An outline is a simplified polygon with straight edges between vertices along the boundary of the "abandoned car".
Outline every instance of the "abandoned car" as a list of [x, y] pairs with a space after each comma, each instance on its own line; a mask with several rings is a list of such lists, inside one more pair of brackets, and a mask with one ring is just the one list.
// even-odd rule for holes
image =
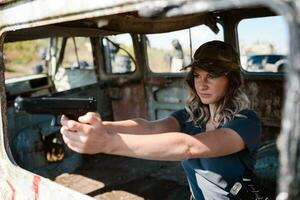
[[[166, 199], [188, 199], [190, 195], [189, 187], [180, 162], [161, 162], [101, 154], [89, 155], [76, 153], [67, 147], [61, 138], [59, 120], [60, 116], [70, 110], [75, 117], [80, 107], [88, 101], [88, 111], [98, 111], [104, 120], [123, 120], [131, 118], [143, 118], [151, 120], [161, 119], [184, 107], [187, 90], [184, 86], [183, 80], [187, 72], [181, 69], [192, 62], [192, 56], [199, 45], [212, 40], [224, 41], [232, 45], [239, 53], [242, 66], [240, 70], [244, 81], [244, 90], [251, 102], [251, 107], [262, 121], [262, 136], [254, 172], [258, 181], [271, 198], [280, 200], [300, 198], [299, 187], [300, 180], [299, 163], [299, 88], [300, 84], [299, 63], [299, 1], [261, 0], [226, 1], [210, 0], [140, 1], [136, 0], [112, 1], [91, 1], [73, 0], [34, 1], [5, 1], [0, 4], [1, 53], [0, 72], [1, 123], [0, 138], [0, 199]], [[248, 70], [247, 58], [249, 54], [254, 55], [279, 54], [284, 56], [284, 70]], [[32, 99], [46, 97], [58, 99], [88, 100], [79, 103], [74, 107], [67, 101], [46, 102], [42, 111]], [[21, 110], [22, 106], [26, 107], [21, 111], [16, 110], [16, 101]], [[31, 98], [32, 102], [23, 102]]]

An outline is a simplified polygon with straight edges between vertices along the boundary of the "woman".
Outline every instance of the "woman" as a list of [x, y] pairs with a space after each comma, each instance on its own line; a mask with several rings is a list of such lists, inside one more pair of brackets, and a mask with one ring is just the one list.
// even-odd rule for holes
[[186, 108], [175, 112], [170, 116], [164, 119], [152, 122], [141, 119], [136, 119], [114, 122], [102, 121], [100, 115], [92, 112], [78, 118], [78, 122], [63, 117], [61, 131], [65, 143], [72, 149], [78, 152], [91, 154], [100, 152], [139, 158], [157, 160], [174, 160], [181, 161], [187, 177], [193, 197], [197, 200], [208, 199], [230, 199], [230, 191], [235, 182], [240, 181], [246, 172], [253, 169], [255, 162], [255, 153], [258, 147], [261, 130], [261, 125], [255, 113], [247, 107], [249, 103], [247, 98], [240, 88], [241, 84], [240, 67], [238, 55], [230, 45], [220, 41], [212, 41], [200, 46], [195, 53], [193, 63], [185, 68], [190, 68], [186, 80], [190, 93], [186, 103]]

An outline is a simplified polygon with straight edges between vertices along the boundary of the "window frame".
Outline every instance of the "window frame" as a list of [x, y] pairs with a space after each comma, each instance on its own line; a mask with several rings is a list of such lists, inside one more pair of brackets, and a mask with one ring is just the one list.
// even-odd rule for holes
[[[252, 78], [253, 77], [264, 77], [272, 79], [282, 78], [286, 73], [287, 72], [276, 72], [264, 71], [260, 72], [250, 71], [245, 70], [241, 65], [241, 69], [240, 70], [242, 74], [246, 77]], [[268, 15], [256, 17], [257, 16], [247, 15], [246, 13], [246, 15], [238, 19], [237, 20], [235, 23], [235, 30], [237, 38], [237, 49], [240, 56], [240, 47], [239, 40], [240, 42], [238, 27], [241, 21], [245, 20], [246, 19], [252, 19], [266, 17], [272, 17], [281, 16], [287, 25], [288, 24], [286, 21], [285, 17], [282, 15]], [[286, 55], [287, 59], [289, 61], [290, 53]], [[289, 34], [288, 32], [288, 36], [290, 36]], [[288, 41], [290, 40], [288, 37]], [[289, 46], [288, 49], [290, 49]], [[289, 43], [288, 45], [290, 45]]]
[[[146, 66], [146, 71], [149, 76], [164, 76], [179, 77], [184, 77], [187, 72], [186, 71], [176, 72], [155, 72], [152, 70], [151, 69], [149, 63], [148, 48], [145, 42], [145, 52]], [[223, 41], [225, 41], [224, 27], [223, 23], [218, 20], [217, 19], [217, 23], [223, 30]], [[185, 29], [181, 29], [184, 30], [188, 30], [196, 27], [203, 26], [201, 25], [206, 26], [205, 24], [201, 24]], [[196, 52], [196, 49], [192, 49], [192, 55], [193, 53], [195, 50]], [[146, 34], [144, 35], [145, 39], [147, 37]], [[170, 32], [164, 32], [167, 33], [172, 33]], [[208, 25], [207, 27], [209, 28]], [[173, 30], [172, 32], [174, 32]], [[191, 58], [192, 56], [191, 54]]]

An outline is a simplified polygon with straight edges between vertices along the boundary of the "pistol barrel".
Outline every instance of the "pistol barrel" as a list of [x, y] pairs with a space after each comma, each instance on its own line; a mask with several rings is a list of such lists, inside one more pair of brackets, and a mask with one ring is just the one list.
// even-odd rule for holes
[[24, 111], [31, 114], [50, 114], [59, 115], [63, 114], [72, 115], [82, 115], [90, 111], [97, 111], [97, 103], [96, 99], [91, 97], [89, 98], [69, 98], [47, 97], [43, 97], [39, 98], [35, 97], [27, 98], [17, 97], [14, 103], [14, 106], [17, 112]]

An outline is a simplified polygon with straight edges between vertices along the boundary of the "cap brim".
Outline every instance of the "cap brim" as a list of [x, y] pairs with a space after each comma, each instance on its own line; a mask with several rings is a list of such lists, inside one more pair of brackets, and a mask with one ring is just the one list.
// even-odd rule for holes
[[191, 64], [184, 67], [180, 70], [187, 70], [185, 69], [190, 68], [195, 67], [200, 68], [216, 77], [224, 75], [231, 71], [235, 71], [235, 69], [239, 69], [239, 66], [233, 66], [233, 64], [232, 63], [218, 62], [197, 61], [192, 63]]

